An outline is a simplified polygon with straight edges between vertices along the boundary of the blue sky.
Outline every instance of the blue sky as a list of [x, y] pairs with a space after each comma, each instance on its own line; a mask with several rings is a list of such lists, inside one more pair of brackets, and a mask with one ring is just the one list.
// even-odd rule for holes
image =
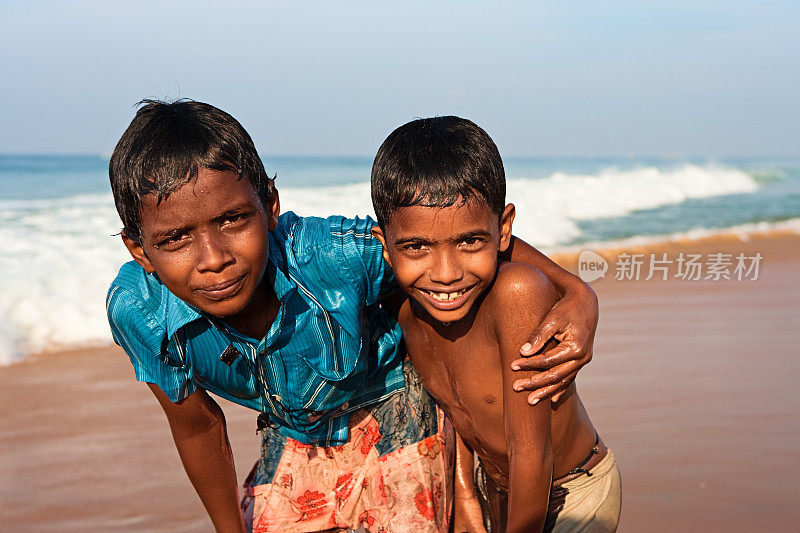
[[111, 150], [133, 115], [135, 102], [143, 98], [186, 97], [206, 101], [230, 112], [245, 125], [263, 154], [372, 155], [388, 132], [412, 118], [454, 113], [470, 118], [488, 130], [506, 156], [800, 156], [800, 2], [689, 2], [477, 2], [473, 1], [403, 2], [204, 2], [0, 1], [0, 152], [97, 153]]

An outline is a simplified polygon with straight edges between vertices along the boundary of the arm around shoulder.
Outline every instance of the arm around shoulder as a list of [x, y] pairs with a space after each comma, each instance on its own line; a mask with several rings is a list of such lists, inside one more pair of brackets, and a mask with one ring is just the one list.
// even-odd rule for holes
[[[512, 362], [514, 370], [547, 370], [530, 379], [518, 379], [517, 390], [532, 391], [527, 399], [532, 403], [548, 398], [558, 399], [574, 379], [580, 369], [591, 360], [593, 341], [598, 319], [598, 305], [597, 296], [591, 288], [577, 277], [564, 270], [533, 248], [518, 239], [513, 239], [511, 252], [505, 255], [515, 261], [522, 261], [539, 269], [557, 289], [557, 300], [543, 316], [527, 326], [529, 336], [519, 344], [519, 358]], [[559, 340], [558, 347], [547, 347], [553, 337]]]

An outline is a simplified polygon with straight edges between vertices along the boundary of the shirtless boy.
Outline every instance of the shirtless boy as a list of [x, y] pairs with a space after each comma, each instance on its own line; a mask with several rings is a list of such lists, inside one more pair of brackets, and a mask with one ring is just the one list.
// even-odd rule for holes
[[415, 120], [393, 131], [378, 151], [372, 171], [372, 197], [379, 224], [372, 232], [384, 246], [384, 258], [390, 263], [398, 284], [408, 295], [397, 310], [409, 355], [427, 389], [450, 418], [463, 440], [480, 458], [475, 480], [484, 511], [484, 522], [490, 531], [539, 531], [544, 530], [615, 531], [620, 511], [620, 482], [613, 455], [599, 438], [572, 384], [558, 401], [545, 400], [532, 408], [514, 389], [515, 376], [510, 369], [526, 336], [526, 325], [541, 320], [558, 298], [555, 288], [542, 273], [530, 265], [512, 262], [499, 263], [499, 255], [508, 250], [515, 212], [513, 204], [505, 205], [505, 180], [501, 157], [489, 136], [472, 122], [454, 116]]

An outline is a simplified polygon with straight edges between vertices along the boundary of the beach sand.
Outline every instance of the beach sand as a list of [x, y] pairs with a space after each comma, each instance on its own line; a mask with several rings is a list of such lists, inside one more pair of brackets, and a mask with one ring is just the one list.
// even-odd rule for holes
[[[679, 252], [763, 254], [757, 281], [614, 280], [614, 270], [592, 284], [599, 294], [602, 309], [593, 362], [579, 376], [579, 391], [598, 430], [617, 457], [623, 480], [622, 532], [655, 531], [794, 531], [800, 521], [800, 445], [800, 393], [796, 390], [800, 368], [800, 236], [773, 233], [742, 240], [731, 238], [648, 246], [674, 260]], [[41, 354], [0, 370], [0, 514], [2, 531], [210, 531], [211, 525], [179, 462], [165, 418], [146, 385], [136, 382], [126, 355], [116, 347]], [[239, 479], [243, 479], [259, 454], [254, 412], [219, 399], [225, 411]], [[567, 254], [559, 259], [565, 267], [575, 270], [576, 256]], [[611, 259], [618, 251], [600, 253]]]

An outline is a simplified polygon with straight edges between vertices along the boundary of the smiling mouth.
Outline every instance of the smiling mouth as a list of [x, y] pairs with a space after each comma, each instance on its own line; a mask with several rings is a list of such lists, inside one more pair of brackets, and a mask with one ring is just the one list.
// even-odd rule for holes
[[236, 295], [241, 289], [243, 287], [246, 276], [247, 275], [243, 274], [235, 278], [218, 284], [212, 285], [202, 288], [195, 289], [195, 291], [210, 300], [220, 301], [228, 299]]
[[466, 300], [476, 285], [475, 285], [454, 291], [447, 292], [430, 290], [418, 288], [418, 290], [425, 298], [429, 302], [435, 307], [441, 310], [452, 310], [461, 306]]

